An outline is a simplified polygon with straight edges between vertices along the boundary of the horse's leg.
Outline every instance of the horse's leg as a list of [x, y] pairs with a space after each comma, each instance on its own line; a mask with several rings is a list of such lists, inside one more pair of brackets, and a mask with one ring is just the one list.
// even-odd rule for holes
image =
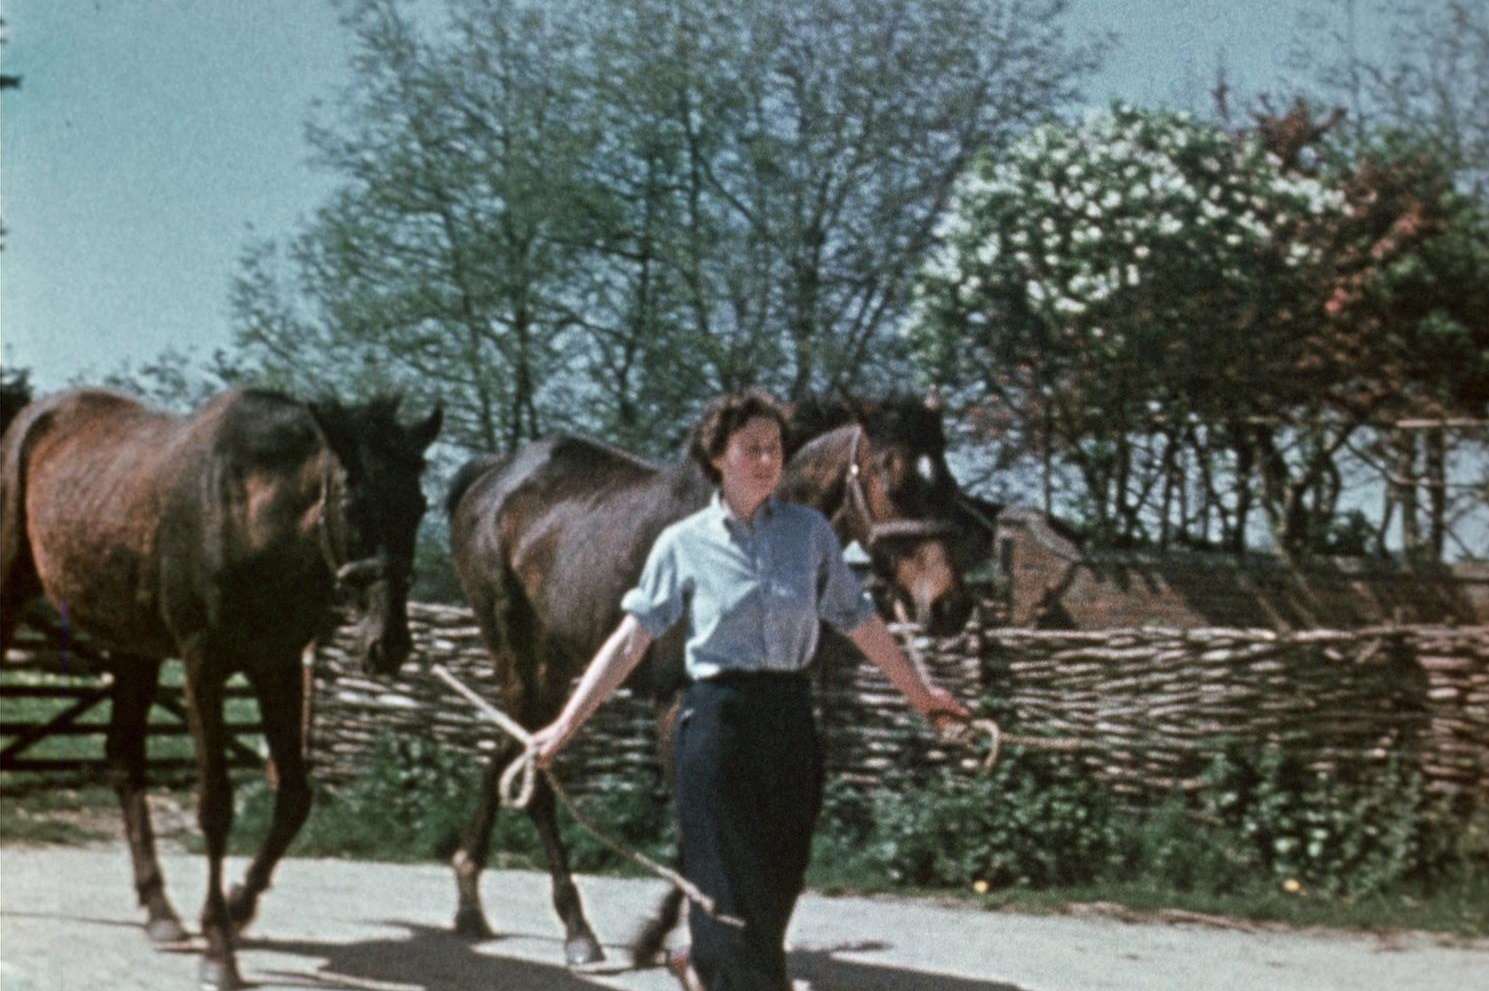
[[460, 844], [450, 860], [456, 876], [458, 903], [453, 927], [459, 935], [474, 939], [488, 939], [495, 935], [484, 914], [479, 890], [481, 874], [487, 863], [491, 835], [499, 808], [499, 782], [502, 772], [519, 753], [515, 743], [508, 740], [494, 753], [486, 764], [475, 810], [462, 835]]
[[539, 775], [528, 812], [537, 830], [548, 860], [555, 908], [566, 930], [565, 955], [569, 966], [580, 966], [603, 961], [606, 957], [584, 914], [578, 891], [571, 877], [566, 852], [558, 833], [555, 811], [555, 797], [546, 777]]
[[642, 968], [655, 965], [662, 953], [667, 937], [677, 926], [681, 918], [683, 894], [677, 887], [670, 887], [659, 902], [651, 917], [644, 923], [631, 945], [632, 962], [635, 967]]
[[112, 710], [106, 745], [106, 757], [112, 785], [121, 805], [132, 861], [139, 903], [147, 910], [146, 934], [155, 943], [175, 943], [188, 937], [168, 899], [156, 854], [152, 825], [146, 799], [146, 753], [148, 713], [155, 699], [162, 662], [158, 658], [113, 654]]
[[222, 888], [222, 865], [233, 815], [231, 782], [227, 770], [223, 706], [225, 674], [208, 666], [201, 648], [184, 649], [189, 720], [195, 744], [198, 775], [198, 822], [204, 838], [208, 862], [207, 892], [201, 915], [201, 930], [207, 946], [199, 968], [199, 981], [203, 987], [217, 991], [234, 991], [244, 986], [236, 968], [233, 933]]
[[277, 770], [274, 805], [270, 829], [240, 885], [234, 886], [228, 899], [228, 912], [236, 931], [241, 931], [253, 919], [259, 895], [269, 887], [275, 867], [309, 815], [312, 799], [302, 743], [302, 715], [303, 693], [300, 663], [292, 658], [288, 663], [274, 665], [266, 671], [250, 672], [249, 677], [254, 688], [271, 757]]

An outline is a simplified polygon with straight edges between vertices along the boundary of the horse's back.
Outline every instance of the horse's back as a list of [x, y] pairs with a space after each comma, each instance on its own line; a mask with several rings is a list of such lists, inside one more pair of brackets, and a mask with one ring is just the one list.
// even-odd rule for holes
[[512, 548], [533, 528], [545, 530], [562, 519], [568, 522], [568, 508], [592, 507], [654, 484], [660, 474], [659, 468], [616, 449], [587, 438], [558, 434], [529, 444], [510, 455], [475, 459], [459, 471], [453, 484], [449, 507], [456, 530], [497, 528]]
[[[27, 407], [7, 437], [6, 468], [28, 492], [27, 501], [78, 521], [130, 518], [160, 507], [169, 488], [182, 484], [183, 476], [215, 459], [229, 458], [245, 468], [303, 459], [316, 443], [313, 426], [300, 405], [277, 394], [238, 389], [221, 394], [186, 416], [158, 410], [125, 393], [101, 389], [77, 389], [48, 396]], [[296, 424], [296, 439], [286, 443], [286, 431], [267, 422], [274, 414]]]
[[3, 461], [7, 540], [23, 546], [44, 592], [54, 603], [66, 603], [73, 618], [107, 640], [148, 642], [157, 648], [167, 644], [167, 614], [181, 602], [171, 602], [171, 586], [190, 581], [194, 598], [233, 550], [254, 542], [253, 529], [238, 525], [277, 500], [263, 495], [281, 487], [282, 463], [303, 462], [318, 444], [315, 428], [302, 406], [278, 394], [237, 389], [217, 396], [187, 416], [157, 410], [124, 393], [100, 389], [80, 389], [53, 394], [29, 405], [5, 435]]
[[662, 528], [701, 505], [708, 491], [698, 485], [702, 475], [685, 467], [661, 468], [605, 444], [582, 437], [562, 435], [533, 442], [506, 458], [487, 459], [475, 479], [467, 478], [452, 513], [452, 551], [468, 597], [485, 623], [500, 624], [503, 617], [489, 614], [494, 602], [520, 597], [537, 628], [582, 663], [618, 619], [620, 596], [634, 583], [653, 540]]

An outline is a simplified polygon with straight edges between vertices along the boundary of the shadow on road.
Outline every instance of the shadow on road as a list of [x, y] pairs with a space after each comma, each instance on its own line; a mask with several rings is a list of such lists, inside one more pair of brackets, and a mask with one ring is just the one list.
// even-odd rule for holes
[[[249, 974], [271, 979], [277, 977], [328, 989], [377, 987], [383, 985], [461, 991], [488, 991], [495, 987], [508, 991], [594, 991], [595, 985], [575, 977], [563, 966], [478, 952], [472, 943], [448, 930], [390, 921], [383, 924], [406, 930], [407, 937], [344, 942], [331, 942], [244, 938], [240, 943], [240, 966]], [[279, 971], [253, 968], [250, 954], [256, 949], [313, 957], [323, 962], [305, 971]]]
[[[475, 945], [447, 930], [390, 921], [385, 924], [406, 930], [408, 938], [367, 940], [348, 943], [244, 938], [240, 945], [240, 964], [248, 974], [271, 980], [278, 978], [324, 989], [425, 988], [449, 991], [594, 991], [595, 984], [571, 973], [566, 967], [477, 951]], [[885, 944], [861, 944], [845, 947], [794, 951], [790, 956], [791, 976], [809, 981], [814, 991], [1023, 991], [1014, 985], [964, 979], [863, 962], [836, 960], [833, 953], [888, 948]], [[255, 969], [250, 954], [256, 949], [306, 956], [322, 962], [304, 971]], [[609, 973], [624, 969], [619, 963]]]
[[891, 949], [891, 945], [879, 941], [816, 949], [796, 949], [789, 954], [788, 965], [791, 977], [808, 981], [813, 991], [1025, 991], [1015, 985], [999, 982], [981, 981], [941, 974], [933, 974], [886, 965], [838, 959], [836, 953], [861, 953]]

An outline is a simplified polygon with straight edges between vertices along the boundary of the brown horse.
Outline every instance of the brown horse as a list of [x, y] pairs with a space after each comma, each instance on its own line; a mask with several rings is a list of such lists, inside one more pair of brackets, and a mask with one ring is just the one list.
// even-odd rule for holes
[[[692, 460], [660, 468], [593, 441], [565, 436], [533, 443], [510, 457], [475, 460], [458, 472], [448, 499], [454, 562], [501, 678], [504, 709], [529, 729], [548, 723], [560, 709], [576, 676], [620, 619], [619, 601], [638, 576], [652, 543], [663, 528], [707, 504], [713, 487]], [[960, 583], [967, 515], [945, 460], [939, 410], [903, 398], [868, 410], [811, 403], [792, 409], [782, 495], [822, 510], [844, 541], [857, 540], [916, 619], [937, 632], [961, 628], [971, 604]], [[517, 751], [510, 741], [490, 761], [476, 811], [453, 858], [458, 894], [456, 931], [477, 938], [491, 935], [479, 898], [479, 882], [497, 809], [497, 781]], [[555, 906], [566, 931], [565, 956], [571, 966], [595, 962], [604, 956], [585, 917], [557, 831], [552, 793], [541, 781], [528, 809], [549, 860]], [[631, 688], [665, 701], [683, 678], [680, 629], [657, 641], [631, 678]]]
[[[311, 798], [301, 747], [301, 650], [327, 624], [338, 582], [356, 592], [362, 614], [361, 652], [368, 670], [391, 674], [411, 650], [405, 606], [417, 528], [425, 503], [420, 487], [424, 451], [439, 430], [440, 410], [410, 429], [397, 423], [395, 399], [354, 406], [303, 403], [265, 391], [228, 391], [185, 418], [148, 409], [129, 396], [96, 389], [55, 394], [26, 406], [0, 441], [0, 648], [9, 645], [21, 606], [42, 595], [74, 626], [111, 651], [113, 704], [106, 749], [111, 778], [121, 803], [148, 936], [156, 942], [177, 942], [186, 935], [166, 896], [144, 795], [147, 720], [164, 658], [181, 658], [199, 780], [198, 820], [206, 841], [210, 880], [200, 922], [207, 947], [199, 972], [205, 987], [241, 988], [233, 949], [235, 930], [248, 923], [280, 857], [308, 815]], [[233, 809], [224, 750], [223, 684], [242, 671], [255, 692], [278, 780], [271, 829], [241, 885], [225, 898], [220, 873]]]

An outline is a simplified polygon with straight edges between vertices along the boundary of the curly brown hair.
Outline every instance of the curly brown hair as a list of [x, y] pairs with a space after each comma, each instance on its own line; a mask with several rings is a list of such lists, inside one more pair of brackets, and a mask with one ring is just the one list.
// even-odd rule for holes
[[712, 462], [727, 449], [730, 437], [752, 419], [763, 417], [773, 420], [780, 429], [784, 439], [787, 428], [785, 413], [781, 406], [772, 396], [760, 389], [752, 388], [720, 395], [708, 404], [693, 431], [688, 452], [715, 485], [721, 483], [721, 475]]

